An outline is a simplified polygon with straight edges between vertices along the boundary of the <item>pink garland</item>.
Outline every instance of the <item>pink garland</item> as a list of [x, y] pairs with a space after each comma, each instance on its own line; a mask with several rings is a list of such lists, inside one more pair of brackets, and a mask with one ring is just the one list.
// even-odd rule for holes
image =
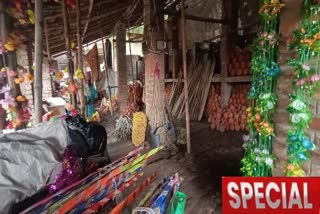
[[49, 188], [50, 195], [73, 183], [81, 179], [82, 178], [81, 167], [81, 160], [76, 154], [76, 152], [69, 147], [67, 147], [63, 155], [63, 168], [61, 172], [56, 175], [56, 179], [55, 183], [51, 184]]

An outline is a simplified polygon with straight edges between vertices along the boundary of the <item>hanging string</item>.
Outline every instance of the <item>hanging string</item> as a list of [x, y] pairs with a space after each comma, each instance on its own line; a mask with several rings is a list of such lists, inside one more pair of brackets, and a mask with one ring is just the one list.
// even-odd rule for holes
[[286, 167], [285, 175], [299, 177], [307, 175], [302, 166], [303, 162], [310, 161], [311, 151], [315, 149], [315, 145], [309, 137], [307, 133], [309, 125], [312, 122], [313, 116], [311, 109], [311, 103], [313, 98], [316, 93], [319, 93], [320, 83], [319, 67], [320, 53], [319, 43], [320, 41], [320, 4], [316, 1], [304, 0], [303, 9], [305, 9], [304, 19], [298, 29], [293, 33], [295, 40], [290, 46], [290, 48], [298, 53], [297, 59], [291, 59], [288, 64], [295, 68], [295, 75], [293, 83], [294, 92], [288, 96], [291, 101], [288, 107], [288, 111], [290, 115], [289, 119], [291, 128], [288, 132], [287, 139], [288, 144], [287, 157], [288, 157]]
[[244, 136], [244, 145], [245, 153], [243, 158], [241, 161], [242, 166], [241, 171], [244, 176], [271, 176], [271, 172], [274, 164], [274, 157], [272, 154], [272, 145], [274, 133], [273, 116], [275, 109], [276, 99], [275, 90], [276, 80], [280, 72], [279, 66], [277, 63], [279, 36], [278, 30], [279, 14], [280, 10], [284, 5], [278, 0], [264, 0], [259, 12], [262, 20], [262, 28], [257, 38], [252, 45], [253, 53], [251, 64], [252, 76], [252, 83], [248, 95], [251, 105], [247, 110], [247, 124], [249, 128], [249, 135]]

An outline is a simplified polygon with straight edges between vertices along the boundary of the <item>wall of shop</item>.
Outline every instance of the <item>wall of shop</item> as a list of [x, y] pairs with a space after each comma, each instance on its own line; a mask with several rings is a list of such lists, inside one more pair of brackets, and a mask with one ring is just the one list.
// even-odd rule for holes
[[[273, 172], [273, 176], [283, 176], [284, 174], [287, 157], [287, 144], [286, 139], [289, 128], [290, 130], [289, 121], [289, 115], [286, 109], [287, 109], [289, 102], [288, 96], [292, 91], [292, 83], [294, 72], [293, 68], [287, 65], [286, 62], [290, 57], [294, 57], [295, 53], [288, 50], [287, 45], [292, 39], [292, 32], [298, 25], [300, 20], [302, 0], [287, 0], [283, 3], [287, 4], [281, 13], [280, 28], [281, 39], [280, 54], [279, 62], [281, 66], [282, 74], [278, 81], [277, 90], [279, 98], [278, 105], [278, 110], [275, 116], [276, 132], [276, 137], [273, 148], [273, 151], [277, 159], [275, 168]], [[313, 121], [308, 131], [308, 134], [311, 140], [316, 144], [317, 148], [312, 154], [311, 162], [305, 162], [303, 168], [309, 176], [320, 176], [320, 93], [319, 91], [312, 103], [312, 106], [314, 117]]]

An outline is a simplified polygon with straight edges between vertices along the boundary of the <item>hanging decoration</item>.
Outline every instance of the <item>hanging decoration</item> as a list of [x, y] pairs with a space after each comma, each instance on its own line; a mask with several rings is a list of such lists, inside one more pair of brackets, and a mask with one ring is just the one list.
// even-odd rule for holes
[[16, 84], [20, 84], [24, 82], [24, 78], [22, 77], [18, 77], [14, 79], [14, 80]]
[[6, 129], [15, 129], [17, 125], [19, 125], [16, 120], [17, 118], [17, 111], [16, 106], [17, 108], [17, 103], [11, 93], [11, 88], [8, 86], [4, 86], [0, 91], [0, 93], [4, 95], [4, 99], [2, 99], [0, 100], [0, 104], [4, 110], [5, 110], [7, 115], [6, 116], [7, 125]]
[[264, 0], [259, 12], [262, 22], [262, 26], [261, 31], [252, 46], [253, 52], [251, 63], [252, 79], [251, 87], [248, 93], [248, 98], [250, 101], [250, 107], [246, 109], [247, 115], [247, 125], [249, 128], [249, 134], [244, 137], [244, 146], [245, 154], [241, 162], [242, 166], [241, 170], [243, 175], [248, 176], [271, 176], [271, 172], [274, 164], [274, 157], [272, 154], [272, 144], [274, 136], [273, 114], [275, 110], [276, 101], [277, 99], [275, 91], [277, 78], [280, 72], [280, 68], [277, 63], [279, 38], [278, 28], [279, 22], [279, 13], [284, 4], [279, 0]]
[[76, 79], [81, 80], [84, 78], [83, 71], [79, 68], [78, 67], [75, 73], [75, 75]]
[[60, 71], [56, 71], [55, 74], [55, 78], [59, 81], [63, 79], [64, 77], [64, 72]]
[[287, 140], [288, 144], [287, 154], [288, 158], [285, 173], [286, 176], [295, 176], [299, 177], [307, 175], [301, 166], [304, 161], [310, 161], [310, 151], [314, 150], [315, 146], [307, 134], [308, 127], [312, 120], [311, 102], [316, 92], [319, 92], [320, 84], [319, 62], [320, 60], [320, 3], [317, 1], [305, 0], [304, 3], [303, 8], [305, 12], [304, 19], [298, 29], [294, 33], [295, 40], [289, 47], [290, 49], [295, 50], [298, 54], [297, 59], [290, 59], [288, 63], [295, 68], [295, 75], [293, 83], [294, 92], [288, 96], [291, 101], [288, 107], [289, 117], [291, 128], [288, 132]]
[[82, 164], [81, 160], [76, 154], [76, 153], [72, 147], [67, 147], [63, 155], [63, 162], [62, 171], [57, 174], [55, 178], [56, 179], [54, 183], [50, 185], [49, 190], [50, 193], [52, 194], [64, 187], [72, 184], [79, 180], [82, 176]]
[[25, 81], [30, 84], [34, 81], [34, 76], [32, 74], [28, 73], [27, 72], [24, 76]]
[[8, 1], [8, 8], [7, 10], [8, 14], [16, 19], [23, 25], [31, 23], [31, 24], [35, 24], [35, 15], [33, 11], [31, 1], [29, 0], [10, 0], [12, 1]]

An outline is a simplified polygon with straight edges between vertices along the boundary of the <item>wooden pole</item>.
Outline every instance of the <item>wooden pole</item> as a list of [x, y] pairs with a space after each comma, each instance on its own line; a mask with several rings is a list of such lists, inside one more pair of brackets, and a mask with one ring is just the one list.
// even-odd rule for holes
[[[44, 22], [45, 35], [46, 43], [46, 47], [48, 60], [49, 68], [51, 67], [53, 63], [52, 64], [52, 59], [50, 49], [49, 38], [49, 34], [48, 30], [47, 21], [49, 19], [45, 19]], [[51, 91], [55, 90], [54, 89], [53, 80], [51, 73], [50, 75], [50, 79]]]
[[187, 53], [186, 46], [186, 22], [185, 15], [184, 0], [181, 0], [181, 17], [182, 43], [183, 66], [184, 78], [184, 85], [185, 103], [185, 107], [186, 127], [186, 133], [187, 151], [189, 155], [191, 153], [191, 149], [190, 124], [189, 102], [189, 97], [188, 90], [189, 86], [188, 85], [187, 62], [187, 58], [186, 51]]
[[111, 88], [110, 89], [109, 78], [108, 69], [106, 57], [107, 57], [106, 55], [105, 44], [104, 40], [102, 37], [103, 51], [103, 56], [105, 69], [107, 80], [107, 89], [110, 101], [110, 109], [111, 117], [113, 117], [112, 99]]
[[[76, 5], [77, 3], [77, 33], [78, 51], [78, 67], [83, 73], [83, 49], [82, 45], [81, 26], [81, 17], [80, 4], [80, 0], [77, 0]], [[85, 108], [86, 110], [86, 102], [84, 92], [84, 81], [82, 78], [80, 81], [80, 110], [83, 117], [87, 116], [86, 115]]]
[[5, 2], [2, 0], [0, 2], [0, 31], [2, 42], [5, 43], [7, 39], [8, 35], [8, 33], [6, 27], [6, 17], [5, 13], [6, 7]]
[[[73, 85], [74, 83], [74, 77], [73, 79], [74, 73], [74, 67], [71, 54], [71, 48], [70, 33], [68, 17], [66, 0], [62, 0], [62, 8], [64, 27], [64, 34], [65, 40], [66, 54], [68, 58], [68, 64], [69, 74], [70, 84]], [[76, 97], [74, 92], [72, 92], [71, 95], [71, 102], [74, 107], [77, 108], [77, 106]]]
[[34, 112], [35, 110], [34, 117], [34, 124], [38, 124], [42, 122], [42, 64], [43, 58], [42, 60], [43, 55], [42, 50], [42, 43], [43, 37], [42, 39], [43, 23], [43, 1], [41, 0], [36, 0], [35, 3], [35, 21], [36, 19], [35, 26], [35, 73], [34, 94]]
[[[32, 49], [32, 45], [30, 41], [27, 41], [27, 55], [28, 61], [29, 73], [33, 75], [34, 77], [33, 62]], [[32, 103], [34, 106], [34, 97], [35, 99], [34, 92], [34, 82], [31, 83], [32, 87], [32, 96], [33, 98]]]

